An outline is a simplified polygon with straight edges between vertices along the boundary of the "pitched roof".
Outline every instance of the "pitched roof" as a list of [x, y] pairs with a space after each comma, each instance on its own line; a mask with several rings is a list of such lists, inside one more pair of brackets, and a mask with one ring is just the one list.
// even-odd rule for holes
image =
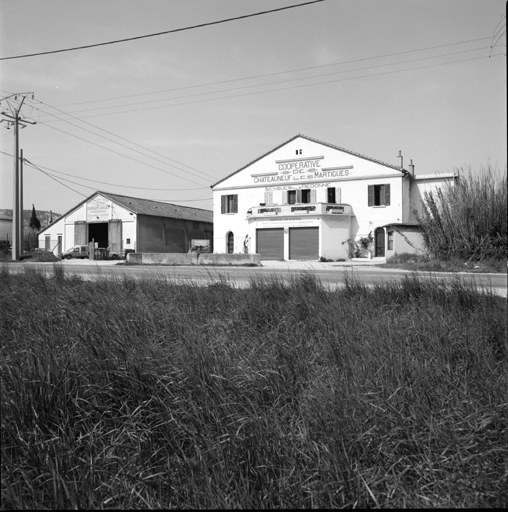
[[213, 211], [183, 206], [162, 202], [108, 193], [100, 191], [96, 191], [85, 199], [62, 215], [51, 224], [42, 229], [39, 234], [45, 231], [54, 224], [65, 217], [98, 194], [108, 198], [132, 212], [137, 214], [173, 218], [178, 219], [198, 221], [212, 223], [213, 221]]
[[373, 158], [345, 149], [330, 143], [324, 142], [302, 134], [298, 134], [276, 147], [237, 170], [220, 180], [210, 187], [212, 188], [239, 172], [272, 153], [297, 138], [301, 138], [329, 147], [372, 162], [389, 167], [405, 174], [407, 171], [395, 165], [389, 164]]
[[183, 206], [168, 203], [120, 195], [97, 191], [96, 193], [108, 198], [136, 214], [167, 217], [171, 218], [207, 222], [213, 223], [213, 212], [209, 210]]

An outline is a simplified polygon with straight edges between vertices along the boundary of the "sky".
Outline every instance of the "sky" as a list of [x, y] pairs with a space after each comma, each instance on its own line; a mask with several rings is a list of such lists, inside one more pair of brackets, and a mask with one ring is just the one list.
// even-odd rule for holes
[[[506, 12], [505, 0], [328, 0], [300, 6], [305, 0], [0, 0], [0, 98], [27, 92], [19, 116], [30, 123], [18, 133], [24, 159], [24, 207], [64, 214], [97, 190], [211, 210], [213, 184], [300, 133], [393, 165], [400, 165], [399, 150], [406, 168], [412, 158], [416, 174], [450, 173], [460, 168], [477, 172], [489, 165], [502, 172], [507, 163]], [[0, 208], [12, 208], [14, 136], [4, 115], [0, 128]], [[27, 57], [20, 56], [131, 38], [185, 28], [173, 33], [82, 49]], [[22, 96], [1, 101], [1, 113], [18, 109]], [[290, 6], [294, 8], [219, 23], [215, 22]]]

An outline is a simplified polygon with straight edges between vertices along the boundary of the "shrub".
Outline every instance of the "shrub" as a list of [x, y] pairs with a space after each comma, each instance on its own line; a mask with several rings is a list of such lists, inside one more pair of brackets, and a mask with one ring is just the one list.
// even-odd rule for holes
[[436, 258], [446, 260], [454, 257], [464, 260], [480, 261], [485, 258], [506, 259], [508, 254], [507, 203], [507, 178], [506, 171], [499, 178], [489, 163], [476, 177], [470, 169], [467, 175], [461, 175], [456, 182], [433, 191], [426, 191], [423, 196], [426, 207], [421, 214], [415, 211], [415, 216], [421, 227], [425, 246], [429, 253]]

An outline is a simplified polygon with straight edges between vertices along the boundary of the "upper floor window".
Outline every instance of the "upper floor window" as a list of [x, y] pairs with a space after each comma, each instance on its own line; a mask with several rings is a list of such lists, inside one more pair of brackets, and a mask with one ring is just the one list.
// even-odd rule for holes
[[289, 190], [287, 193], [287, 204], [306, 203], [312, 203], [316, 202], [316, 193], [315, 189], [300, 189], [296, 190]]
[[368, 206], [386, 206], [390, 205], [390, 184], [385, 184], [381, 185], [368, 185]]
[[238, 213], [238, 194], [232, 195], [221, 195], [221, 214], [230, 213]]

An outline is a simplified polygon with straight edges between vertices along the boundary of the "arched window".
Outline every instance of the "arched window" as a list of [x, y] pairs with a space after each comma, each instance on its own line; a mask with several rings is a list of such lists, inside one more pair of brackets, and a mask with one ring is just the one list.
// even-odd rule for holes
[[226, 239], [227, 243], [227, 253], [229, 254], [233, 254], [234, 252], [234, 236], [233, 232], [228, 232]]

